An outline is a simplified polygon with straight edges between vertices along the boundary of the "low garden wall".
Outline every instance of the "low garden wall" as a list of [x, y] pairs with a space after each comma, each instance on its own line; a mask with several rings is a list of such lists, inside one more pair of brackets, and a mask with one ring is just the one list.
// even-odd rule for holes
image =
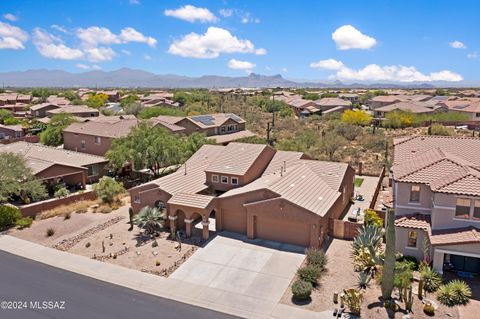
[[357, 235], [358, 231], [363, 225], [362, 223], [359, 223], [341, 220], [333, 219], [331, 219], [331, 228], [333, 237], [338, 239], [351, 240]]
[[18, 206], [23, 216], [29, 216], [33, 217], [39, 213], [43, 211], [49, 210], [57, 207], [63, 205], [67, 205], [73, 203], [77, 201], [89, 200], [93, 200], [97, 197], [94, 191], [86, 191], [86, 192], [74, 194], [66, 197], [50, 199], [20, 206]]
[[376, 204], [377, 199], [381, 188], [382, 187], [382, 183], [386, 173], [386, 166], [383, 166], [383, 167], [379, 176], [378, 184], [377, 185], [371, 201], [369, 207], [370, 209], [374, 209]]
[[35, 135], [30, 135], [32, 136], [26, 136], [18, 138], [2, 139], [0, 140], [0, 144], [8, 144], [20, 141], [23, 141], [31, 143], [38, 143], [39, 141], [39, 137]]

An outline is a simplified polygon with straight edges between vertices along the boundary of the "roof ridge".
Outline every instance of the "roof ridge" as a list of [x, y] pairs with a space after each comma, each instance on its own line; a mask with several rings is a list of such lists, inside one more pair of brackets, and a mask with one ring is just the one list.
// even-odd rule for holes
[[[448, 160], [448, 159], [442, 151], [438, 148], [434, 148], [434, 149], [428, 151], [420, 154], [417, 156], [423, 156], [433, 150], [436, 150], [440, 152], [441, 158], [438, 159], [430, 163], [430, 164], [419, 167], [419, 168], [399, 176], [397, 178], [401, 179], [425, 169], [429, 168], [441, 162], [441, 161]], [[406, 162], [413, 162], [415, 161], [415, 157]], [[461, 165], [457, 163], [454, 164], [456, 164], [463, 168], [463, 165]], [[402, 164], [397, 164], [400, 165]]]
[[[467, 168], [463, 166], [461, 166], [461, 169], [468, 174], [464, 174], [455, 179], [452, 180], [438, 185], [435, 189], [436, 190], [438, 190], [445, 187], [453, 184], [465, 178], [470, 175]], [[444, 178], [448, 181], [448, 177], [456, 173], [451, 173]]]

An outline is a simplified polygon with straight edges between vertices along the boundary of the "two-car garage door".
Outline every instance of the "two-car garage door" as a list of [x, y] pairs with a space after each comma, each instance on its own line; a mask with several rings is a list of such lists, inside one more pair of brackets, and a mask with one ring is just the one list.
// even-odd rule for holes
[[254, 218], [254, 223], [255, 237], [275, 241], [282, 242], [304, 246], [309, 246], [310, 242], [310, 237], [309, 226], [308, 224], [287, 220], [268, 218], [258, 216]]

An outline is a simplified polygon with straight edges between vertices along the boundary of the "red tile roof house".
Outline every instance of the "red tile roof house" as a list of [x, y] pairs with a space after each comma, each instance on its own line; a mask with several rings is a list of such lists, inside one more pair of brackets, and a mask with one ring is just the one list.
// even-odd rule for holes
[[403, 101], [376, 108], [374, 111], [375, 117], [379, 118], [383, 118], [387, 113], [395, 111], [400, 111], [409, 112], [417, 114], [425, 114], [439, 112], [446, 112], [447, 108], [444, 106], [423, 102]]
[[124, 137], [128, 135], [133, 127], [137, 126], [138, 120], [132, 115], [126, 115], [124, 116], [109, 116], [93, 117], [84, 122], [79, 122], [73, 123], [63, 130], [64, 145], [65, 149], [96, 155], [103, 156], [111, 147], [113, 139]]
[[454, 100], [452, 101], [442, 101], [437, 103], [438, 105], [442, 105], [448, 108], [449, 111], [454, 112], [461, 112], [468, 115], [468, 121], [480, 121], [480, 101], [460, 100]]
[[4, 125], [0, 124], [0, 140], [5, 139], [10, 139], [21, 138], [21, 137], [25, 136], [25, 131], [22, 125]]
[[316, 107], [316, 105], [314, 101], [302, 99], [303, 98], [297, 98], [299, 99], [294, 99], [287, 102], [287, 104], [291, 106], [295, 114], [295, 115], [299, 116], [304, 115], [308, 115], [319, 111]]
[[57, 184], [59, 180], [63, 180], [67, 185], [74, 186], [81, 186], [84, 190], [86, 184], [95, 182], [106, 173], [105, 167], [107, 163], [106, 159], [102, 157], [79, 153], [53, 147], [50, 147], [35, 143], [21, 142], [17, 142], [5, 145], [0, 145], [0, 153], [15, 153], [23, 156], [37, 178], [45, 182], [46, 186], [53, 186]]
[[338, 98], [322, 98], [315, 101], [316, 107], [323, 113], [321, 114], [326, 114], [336, 112], [342, 112], [346, 110], [347, 109], [351, 109], [352, 107], [352, 103], [351, 101], [345, 100]]
[[436, 271], [443, 273], [444, 262], [451, 262], [458, 271], [480, 273], [480, 138], [463, 138], [432, 136], [414, 136], [416, 137], [398, 138], [394, 140], [394, 161], [391, 171], [393, 186], [394, 207], [396, 216], [396, 249], [406, 255], [414, 256], [419, 259], [424, 259], [424, 243], [426, 239], [430, 244], [427, 253]]
[[253, 135], [255, 134], [245, 129], [246, 121], [234, 114], [230, 113], [219, 113], [215, 114], [201, 115], [183, 117], [169, 116], [160, 116], [150, 119], [150, 122], [155, 126], [162, 126], [171, 132], [184, 134], [187, 135], [197, 132], [205, 134], [210, 139], [215, 140], [217, 144], [222, 144], [243, 138], [255, 136]]
[[47, 112], [57, 109], [61, 108], [62, 107], [58, 105], [53, 103], [47, 102], [48, 103], [43, 103], [34, 105], [30, 107], [30, 116], [38, 118], [43, 118], [48, 116]]
[[51, 117], [55, 115], [63, 113], [70, 114], [73, 116], [86, 118], [89, 117], [98, 117], [100, 113], [97, 109], [88, 107], [89, 106], [83, 105], [66, 105], [68, 106], [63, 106], [59, 108], [53, 109], [46, 111], [47, 117]]
[[348, 164], [308, 160], [303, 153], [297, 152], [278, 151], [266, 145], [239, 143], [232, 142], [226, 146], [204, 145], [183, 165], [174, 173], [142, 185], [130, 189], [131, 202], [135, 214], [146, 206], [161, 206], [166, 207], [171, 230], [174, 234], [178, 230], [184, 231], [187, 236], [191, 236], [193, 223], [200, 220], [203, 230], [203, 238], [208, 240], [210, 218], [215, 217], [215, 230], [220, 231], [229, 231], [245, 234], [250, 238], [260, 238], [304, 246], [319, 247], [329, 230], [329, 219], [338, 219], [346, 208], [353, 193], [354, 171]]

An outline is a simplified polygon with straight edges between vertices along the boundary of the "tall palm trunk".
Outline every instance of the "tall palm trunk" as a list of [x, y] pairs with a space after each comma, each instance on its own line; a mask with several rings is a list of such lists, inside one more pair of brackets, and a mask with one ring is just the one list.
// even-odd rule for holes
[[390, 299], [393, 290], [394, 284], [395, 257], [395, 215], [393, 209], [388, 209], [386, 214], [386, 241], [385, 256], [383, 268], [383, 273], [381, 289], [382, 291], [382, 296], [384, 300]]

